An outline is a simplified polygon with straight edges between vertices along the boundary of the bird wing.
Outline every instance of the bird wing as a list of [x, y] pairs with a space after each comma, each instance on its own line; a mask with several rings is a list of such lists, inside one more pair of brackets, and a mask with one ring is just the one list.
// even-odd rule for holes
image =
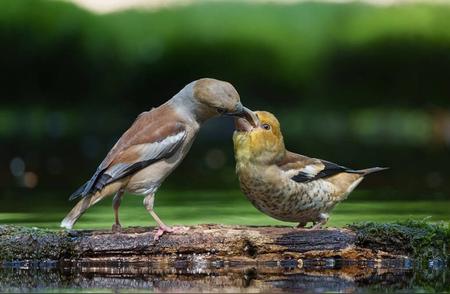
[[125, 177], [153, 163], [171, 156], [175, 153], [185, 140], [187, 132], [184, 124], [178, 121], [172, 116], [176, 115], [173, 111], [156, 109], [149, 112], [141, 113], [133, 124], [122, 136], [110, 151], [103, 161], [99, 166], [91, 179], [71, 195], [70, 199], [74, 199], [78, 197], [84, 197], [102, 189], [105, 186], [117, 180]]
[[288, 177], [297, 182], [308, 182], [316, 180], [322, 178], [326, 178], [337, 174], [342, 172], [355, 173], [359, 172], [337, 164], [327, 161], [315, 158], [312, 158], [291, 152], [287, 151], [285, 157], [278, 165], [282, 171], [284, 171]]

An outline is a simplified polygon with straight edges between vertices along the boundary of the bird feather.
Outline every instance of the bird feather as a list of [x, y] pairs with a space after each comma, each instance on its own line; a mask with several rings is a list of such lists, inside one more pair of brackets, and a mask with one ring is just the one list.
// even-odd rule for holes
[[159, 134], [159, 138], [153, 138], [157, 140], [153, 142], [141, 143], [135, 145], [127, 144], [121, 148], [120, 140], [116, 144], [91, 178], [91, 179], [71, 195], [69, 199], [72, 200], [81, 197], [85, 197], [98, 191], [107, 185], [117, 180], [125, 177], [155, 162], [169, 157], [174, 154], [186, 137], [186, 131], [182, 125], [178, 123], [173, 123], [156, 129], [154, 133]]

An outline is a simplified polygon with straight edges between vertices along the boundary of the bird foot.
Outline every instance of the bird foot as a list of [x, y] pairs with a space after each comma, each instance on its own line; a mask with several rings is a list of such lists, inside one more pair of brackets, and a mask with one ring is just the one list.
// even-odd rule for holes
[[113, 224], [112, 227], [112, 232], [117, 233], [121, 232], [122, 230], [122, 228], [120, 224]]
[[160, 226], [155, 234], [154, 239], [154, 241], [156, 241], [165, 233], [177, 233], [186, 231], [189, 228], [185, 227], [174, 227], [164, 226]]
[[313, 230], [317, 230], [322, 229], [323, 224], [322, 223], [318, 223], [314, 225], [309, 229]]
[[303, 227], [295, 226], [294, 229], [296, 230], [305, 231], [310, 229], [311, 228]]

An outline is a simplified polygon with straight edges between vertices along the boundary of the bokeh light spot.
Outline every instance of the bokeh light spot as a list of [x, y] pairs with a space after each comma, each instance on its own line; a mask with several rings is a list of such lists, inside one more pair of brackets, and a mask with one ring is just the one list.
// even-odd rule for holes
[[10, 163], [10, 170], [13, 176], [14, 175], [15, 177], [19, 177], [23, 175], [25, 171], [25, 163], [22, 158], [18, 157], [16, 157], [12, 159]]
[[26, 172], [24, 175], [23, 182], [24, 186], [31, 189], [36, 187], [38, 183], [38, 175], [33, 172]]

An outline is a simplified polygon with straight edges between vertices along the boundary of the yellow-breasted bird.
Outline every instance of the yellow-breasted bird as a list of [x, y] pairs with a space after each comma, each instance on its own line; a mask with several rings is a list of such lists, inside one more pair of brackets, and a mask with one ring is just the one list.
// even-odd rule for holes
[[284, 144], [279, 122], [273, 114], [263, 111], [254, 112], [260, 121], [254, 126], [244, 119], [236, 118], [236, 130], [233, 136], [236, 165], [236, 169], [242, 191], [256, 208], [268, 215], [279, 220], [299, 223], [298, 227], [303, 227], [309, 222], [313, 222], [313, 229], [321, 228], [328, 220], [330, 211], [340, 202], [347, 198], [349, 194], [363, 179], [368, 174], [387, 169], [379, 167], [357, 170], [352, 169], [320, 159], [313, 158], [287, 151]]
[[174, 230], [163, 223], [153, 210], [154, 196], [159, 187], [169, 174], [180, 164], [189, 150], [203, 122], [213, 117], [222, 115], [243, 116], [255, 120], [253, 112], [243, 106], [238, 93], [230, 83], [214, 79], [205, 78], [194, 81], [187, 85], [177, 94], [161, 106], [140, 114], [131, 126], [121, 137], [108, 153], [91, 178], [71, 195], [70, 199], [81, 198], [61, 223], [61, 227], [70, 228], [88, 208], [107, 196], [115, 193], [113, 204], [115, 219], [114, 229], [120, 229], [118, 211], [124, 191], [145, 196], [144, 205], [159, 226], [155, 239], [165, 232], [170, 232]]

